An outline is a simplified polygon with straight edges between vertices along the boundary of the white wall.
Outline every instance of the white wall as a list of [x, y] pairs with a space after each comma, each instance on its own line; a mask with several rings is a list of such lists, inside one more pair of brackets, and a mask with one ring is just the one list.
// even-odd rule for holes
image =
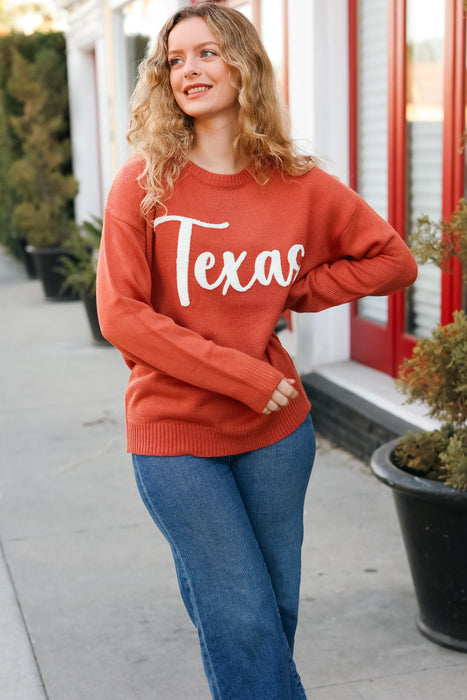
[[[121, 17], [121, 7], [127, 0], [61, 0], [62, 6], [66, 8], [68, 17], [67, 46], [73, 164], [74, 173], [81, 187], [75, 201], [76, 219], [81, 222], [92, 214], [101, 215], [114, 176], [127, 157], [126, 133], [128, 126], [128, 103], [125, 56]], [[185, 0], [158, 0], [154, 36], [159, 30], [160, 26], [171, 13], [185, 4]]]
[[111, 160], [112, 126], [112, 104], [109, 99], [107, 63], [106, 27], [104, 3], [93, 0], [77, 3], [68, 8], [67, 56], [69, 89], [72, 151], [74, 173], [79, 183], [79, 192], [75, 201], [76, 217], [78, 221], [83, 221], [93, 214], [102, 215], [103, 207], [112, 174]]
[[[348, 153], [348, 23], [347, 0], [292, 0], [289, 4], [289, 91], [293, 133], [300, 144], [321, 158], [323, 167], [347, 183], [349, 170]], [[350, 326], [349, 309], [347, 305], [316, 314], [294, 314], [293, 321], [295, 338], [288, 340], [288, 347], [292, 350], [299, 371], [303, 373], [312, 371], [317, 365], [348, 359], [350, 352]]]

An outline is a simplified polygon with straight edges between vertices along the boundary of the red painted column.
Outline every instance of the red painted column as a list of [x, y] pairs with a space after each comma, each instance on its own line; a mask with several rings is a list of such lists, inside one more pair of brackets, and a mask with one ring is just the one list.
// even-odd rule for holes
[[[445, 68], [444, 77], [444, 118], [443, 141], [443, 196], [442, 209], [444, 218], [448, 218], [457, 207], [460, 198], [464, 196], [464, 180], [465, 154], [462, 148], [462, 135], [465, 129], [466, 69], [466, 42], [463, 0], [448, 0], [446, 10]], [[443, 274], [442, 283], [441, 323], [445, 324], [451, 322], [453, 310], [462, 308], [462, 270], [459, 262], [456, 258], [451, 264], [451, 271]]]

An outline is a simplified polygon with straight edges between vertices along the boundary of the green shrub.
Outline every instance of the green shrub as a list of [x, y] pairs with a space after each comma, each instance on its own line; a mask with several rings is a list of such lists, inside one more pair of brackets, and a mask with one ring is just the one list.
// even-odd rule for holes
[[0, 136], [5, 147], [0, 158], [0, 189], [3, 193], [4, 207], [1, 221], [2, 239], [13, 230], [27, 238], [28, 242], [37, 246], [62, 246], [73, 232], [73, 201], [78, 189], [72, 174], [69, 127], [65, 40], [62, 34], [51, 34], [13, 35], [0, 38], [0, 95], [2, 102], [0, 113]]
[[[430, 416], [441, 421], [441, 429], [414, 435], [410, 433], [401, 438], [394, 454], [395, 463], [402, 468], [429, 478], [444, 482], [458, 489], [467, 490], [467, 318], [464, 311], [455, 311], [451, 323], [433, 329], [430, 336], [417, 341], [411, 357], [404, 360], [399, 369], [399, 377], [395, 385], [407, 398], [407, 403], [422, 402], [428, 407]], [[433, 262], [442, 269], [449, 270], [452, 258], [457, 257], [463, 266], [465, 283], [465, 263], [467, 259], [467, 204], [463, 198], [452, 216], [437, 223], [424, 216], [419, 218], [417, 228], [408, 241], [418, 263]]]
[[76, 230], [67, 242], [67, 248], [71, 254], [61, 258], [60, 270], [64, 277], [65, 281], [64, 287], [79, 292], [85, 291], [91, 294], [95, 294], [96, 286], [96, 277], [98, 253], [101, 239], [103, 223], [102, 219], [94, 216], [91, 220], [84, 222], [79, 230]]

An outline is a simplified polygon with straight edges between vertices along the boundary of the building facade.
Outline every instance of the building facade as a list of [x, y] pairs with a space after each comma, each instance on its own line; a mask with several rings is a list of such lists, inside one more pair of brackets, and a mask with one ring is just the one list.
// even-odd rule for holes
[[[248, 15], [258, 28], [272, 60], [291, 113], [293, 134], [303, 148], [321, 157], [324, 167], [360, 192], [366, 200], [406, 238], [422, 213], [437, 219], [450, 214], [464, 193], [465, 154], [462, 147], [465, 118], [466, 46], [464, 1], [456, 0], [224, 0]], [[75, 205], [79, 221], [102, 212], [112, 178], [127, 156], [128, 101], [136, 79], [137, 65], [165, 19], [188, 0], [61, 0], [69, 15], [67, 36], [74, 170], [81, 187]], [[442, 273], [433, 265], [424, 265], [413, 288], [387, 298], [369, 298], [315, 315], [292, 316], [282, 338], [303, 374], [325, 367], [359, 367], [357, 385], [371, 384], [376, 375], [395, 376], [401, 358], [409, 354], [416, 339], [425, 335], [439, 322], [448, 322], [454, 309], [463, 307], [461, 272], [454, 264], [452, 272]]]

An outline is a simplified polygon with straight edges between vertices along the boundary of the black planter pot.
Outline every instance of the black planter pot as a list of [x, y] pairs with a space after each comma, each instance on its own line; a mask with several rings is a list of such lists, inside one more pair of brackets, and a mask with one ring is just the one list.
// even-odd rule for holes
[[70, 254], [66, 249], [59, 247], [44, 248], [27, 246], [27, 250], [32, 253], [38, 276], [41, 281], [46, 298], [51, 300], [60, 301], [73, 301], [79, 299], [78, 293], [74, 290], [64, 287], [64, 277], [60, 270], [60, 258]]
[[12, 243], [12, 248], [15, 255], [23, 264], [28, 278], [33, 279], [37, 279], [37, 272], [32, 252], [28, 249], [27, 240], [24, 238], [12, 232], [10, 236]]
[[90, 292], [83, 287], [79, 291], [80, 298], [83, 302], [88, 320], [90, 325], [92, 337], [97, 343], [111, 345], [104, 337], [101, 332], [97, 311], [96, 294]]
[[467, 653], [467, 493], [450, 487], [443, 483], [421, 478], [405, 472], [395, 466], [390, 459], [398, 440], [396, 439], [382, 446], [372, 454], [371, 468], [376, 477], [393, 489], [393, 494], [414, 584], [419, 610], [416, 622], [420, 631], [434, 642]]

